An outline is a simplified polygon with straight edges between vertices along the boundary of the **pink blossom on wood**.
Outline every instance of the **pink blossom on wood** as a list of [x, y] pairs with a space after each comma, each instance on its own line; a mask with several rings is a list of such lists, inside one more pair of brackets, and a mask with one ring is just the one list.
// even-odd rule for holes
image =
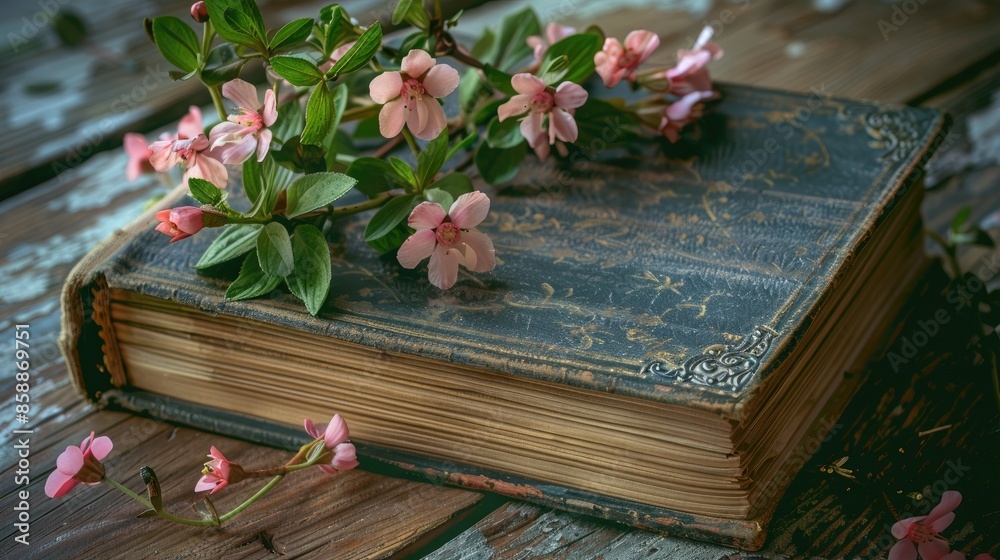
[[89, 436], [85, 438], [79, 446], [68, 446], [65, 451], [57, 457], [57, 469], [49, 475], [45, 485], [45, 493], [51, 498], [58, 498], [63, 496], [79, 483], [92, 484], [97, 484], [104, 478], [105, 470], [101, 462], [113, 449], [113, 444], [110, 438], [103, 436], [95, 438], [95, 433], [91, 432]]
[[389, 71], [376, 76], [370, 84], [370, 96], [375, 103], [383, 104], [379, 117], [380, 133], [387, 138], [396, 137], [405, 125], [418, 139], [429, 140], [436, 138], [447, 125], [446, 114], [437, 99], [447, 96], [459, 85], [458, 70], [446, 64], [438, 64], [425, 50], [413, 49], [403, 58], [400, 71]]

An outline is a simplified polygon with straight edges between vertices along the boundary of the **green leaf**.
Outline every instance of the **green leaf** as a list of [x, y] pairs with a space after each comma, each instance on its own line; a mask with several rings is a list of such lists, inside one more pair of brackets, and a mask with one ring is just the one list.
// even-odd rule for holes
[[510, 71], [517, 67], [522, 60], [533, 53], [533, 49], [525, 42], [530, 35], [543, 35], [541, 26], [537, 17], [532, 8], [527, 7], [520, 11], [505, 17], [502, 21], [490, 55], [487, 59], [492, 60], [493, 65], [504, 71]]
[[364, 236], [365, 241], [372, 241], [381, 238], [390, 232], [400, 223], [408, 217], [418, 202], [415, 195], [409, 194], [392, 198], [373, 215], [366, 228]]
[[177, 17], [169, 16], [163, 16], [152, 19], [152, 30], [155, 44], [162, 56], [170, 63], [186, 73], [192, 72], [198, 69], [200, 48], [198, 39], [194, 31], [185, 23]]
[[311, 18], [300, 18], [292, 21], [282, 27], [271, 40], [269, 47], [272, 52], [276, 52], [280, 49], [291, 47], [305, 41], [309, 36], [313, 28], [315, 21]]
[[245, 258], [239, 275], [226, 291], [226, 298], [232, 300], [240, 300], [252, 298], [267, 294], [279, 286], [282, 280], [280, 276], [269, 275], [261, 269], [257, 255], [251, 254]]
[[[324, 21], [326, 28], [323, 38], [324, 50], [324, 58], [329, 58], [332, 52], [338, 47], [352, 40], [357, 36], [352, 22], [344, 9], [338, 5], [331, 5], [321, 11], [321, 17]], [[331, 8], [327, 13], [327, 8]]]
[[244, 191], [247, 199], [253, 204], [257, 202], [260, 195], [266, 189], [266, 178], [264, 174], [263, 163], [257, 161], [255, 157], [249, 157], [242, 165], [242, 179]]
[[414, 172], [407, 162], [396, 157], [390, 155], [390, 163], [398, 178], [400, 178], [402, 183], [415, 189], [419, 187]]
[[419, 180], [420, 188], [431, 183], [445, 162], [448, 151], [448, 131], [446, 126], [445, 129], [421, 151], [417, 159], [418, 166], [416, 175]]
[[317, 315], [326, 299], [331, 285], [332, 276], [330, 251], [326, 240], [321, 231], [314, 226], [306, 224], [296, 227], [291, 241], [294, 258], [294, 272], [285, 279], [291, 293], [302, 300], [310, 314]]
[[475, 155], [475, 162], [484, 180], [491, 184], [498, 184], [509, 180], [516, 176], [522, 161], [526, 155], [527, 143], [523, 142], [511, 148], [500, 149], [491, 147], [485, 142], [480, 144]]
[[292, 274], [294, 262], [290, 238], [284, 226], [276, 222], [270, 222], [263, 229], [257, 237], [257, 255], [261, 269], [267, 274], [282, 277]]
[[391, 165], [380, 159], [369, 157], [361, 157], [351, 163], [346, 174], [357, 180], [355, 188], [371, 198], [396, 187], [394, 179], [398, 176]]
[[287, 189], [287, 206], [286, 213], [288, 217], [293, 218], [329, 204], [343, 196], [358, 183], [356, 179], [340, 173], [323, 172], [306, 175], [294, 181]]
[[256, 246], [256, 239], [263, 226], [259, 224], [238, 224], [226, 227], [222, 233], [216, 238], [203, 254], [195, 266], [199, 269], [203, 269], [229, 261], [248, 252]]
[[569, 69], [569, 58], [564, 55], [549, 61], [542, 67], [538, 74], [539, 78], [545, 83], [550, 85], [562, 82]]
[[295, 54], [293, 55], [283, 55], [275, 56], [270, 58], [270, 63], [275, 72], [292, 84], [298, 86], [311, 86], [323, 81], [324, 76], [310, 56], [305, 54]]
[[955, 215], [950, 225], [951, 231], [957, 232], [961, 230], [962, 226], [967, 222], [971, 215], [973, 209], [969, 206], [964, 206]]
[[430, 18], [423, 6], [421, 0], [400, 0], [397, 4], [391, 18], [392, 24], [398, 26], [404, 21], [422, 30], [427, 30], [430, 25]]
[[470, 178], [465, 174], [461, 172], [452, 172], [440, 178], [440, 179], [431, 185], [436, 189], [441, 190], [451, 194], [453, 198], [457, 198], [462, 195], [473, 191], [474, 187]]
[[[227, 41], [258, 50], [264, 46], [263, 38], [264, 32], [263, 21], [259, 9], [252, 0], [205, 0], [210, 19], [218, 35]], [[236, 15], [230, 16], [238, 21], [239, 29], [230, 24], [226, 17], [229, 10], [242, 15], [242, 17]]]
[[222, 84], [237, 78], [248, 60], [238, 56], [232, 44], [224, 43], [217, 46], [210, 51], [200, 75], [202, 80], [209, 86]]
[[496, 89], [508, 95], [517, 95], [516, 91], [512, 86], [511, 82], [512, 76], [505, 72], [487, 64], [483, 69], [487, 82]]
[[303, 111], [301, 105], [295, 102], [281, 104], [277, 107], [278, 117], [271, 129], [275, 138], [283, 143], [288, 142], [291, 138], [301, 135], [303, 128]]
[[552, 76], [547, 79], [543, 75], [543, 81], [551, 85], [556, 81], [568, 81], [576, 83], [580, 83], [587, 79], [595, 70], [594, 55], [602, 49], [603, 39], [597, 35], [585, 33], [568, 36], [548, 48], [542, 61], [542, 68], [553, 63], [556, 59], [565, 56], [568, 61], [566, 72], [561, 76], [556, 77]]
[[350, 73], [366, 66], [382, 45], [382, 32], [380, 23], [376, 22], [367, 29], [357, 40], [353, 47], [333, 65], [326, 75], [328, 79], [332, 79], [341, 74]]
[[574, 144], [578, 147], [588, 146], [593, 141], [599, 138], [601, 142], [593, 142], [596, 144], [610, 147], [626, 143], [633, 138], [639, 125], [634, 113], [628, 112], [603, 99], [590, 97], [584, 105], [576, 109], [575, 118], [578, 125], [578, 139]]
[[452, 194], [439, 188], [431, 188], [424, 191], [424, 195], [427, 201], [438, 204], [443, 207], [446, 211], [451, 208], [451, 207], [454, 202], [454, 198]]
[[300, 139], [301, 143], [319, 145], [325, 138], [331, 128], [333, 118], [336, 111], [336, 105], [334, 95], [325, 82], [319, 82], [312, 91], [307, 103], [305, 126]]
[[423, 31], [418, 31], [409, 35], [403, 40], [398, 49], [398, 53], [394, 60], [401, 65], [402, 60], [413, 49], [429, 51], [428, 43], [429, 35]]
[[398, 249], [407, 238], [411, 235], [412, 231], [405, 222], [401, 222], [387, 234], [379, 238], [368, 242], [369, 246], [380, 254], [384, 254]]
[[445, 161], [450, 159], [460, 151], [467, 148], [475, 142], [479, 137], [477, 130], [472, 130], [472, 132], [455, 145], [451, 147], [446, 156]]
[[215, 206], [222, 202], [224, 198], [224, 192], [213, 184], [203, 179], [192, 177], [188, 179], [188, 184], [192, 197], [203, 204]]
[[520, 124], [516, 118], [509, 118], [501, 122], [498, 117], [494, 117], [487, 126], [486, 137], [487, 143], [493, 148], [511, 148], [524, 140], [519, 127]]

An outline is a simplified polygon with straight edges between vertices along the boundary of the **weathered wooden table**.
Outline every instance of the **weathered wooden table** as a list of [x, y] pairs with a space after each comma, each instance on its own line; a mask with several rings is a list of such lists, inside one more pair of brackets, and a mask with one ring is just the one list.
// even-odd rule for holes
[[[144, 464], [155, 465], [174, 510], [194, 502], [191, 486], [209, 445], [218, 444], [247, 464], [264, 464], [281, 452], [128, 415], [92, 409], [70, 387], [55, 342], [58, 332], [58, 290], [71, 265], [96, 243], [141, 211], [149, 198], [166, 190], [154, 177], [125, 183], [121, 134], [130, 130], [148, 133], [177, 119], [190, 103], [207, 103], [194, 84], [174, 83], [140, 27], [141, 18], [169, 11], [182, 15], [188, 7], [175, 1], [78, 0], [6, 6], [2, 29], [12, 45], [0, 57], [6, 83], [0, 110], [0, 191], [0, 331], [9, 337], [3, 352], [8, 364], [14, 350], [14, 324], [29, 324], [33, 343], [30, 421], [24, 426], [14, 419], [14, 372], [9, 366], [0, 378], [2, 451], [0, 555], [5, 558], [267, 558], [273, 554], [315, 558], [431, 557], [436, 558], [633, 558], [884, 557], [893, 540], [888, 528], [900, 514], [926, 512], [944, 489], [960, 490], [966, 497], [948, 534], [956, 550], [1000, 554], [1000, 483], [996, 478], [999, 438], [989, 430], [998, 416], [985, 368], [958, 317], [903, 364], [873, 363], [862, 391], [804, 467], [780, 505], [764, 553], [749, 553], [661, 536], [460, 489], [444, 488], [357, 469], [331, 478], [318, 473], [296, 477], [223, 529], [190, 529], [134, 518], [139, 510], [118, 493], [103, 488], [78, 490], [60, 502], [44, 497], [44, 480], [64, 446], [94, 430], [111, 436], [117, 445], [108, 465], [124, 479]], [[669, 63], [673, 48], [688, 46], [704, 23], [714, 23], [727, 56], [713, 68], [716, 79], [780, 88], [937, 107], [952, 113], [957, 123], [942, 156], [931, 162], [925, 214], [928, 227], [942, 231], [958, 207], [971, 203], [974, 221], [1000, 209], [1000, 97], [991, 98], [1000, 88], [1000, 5], [990, 0], [906, 0], [896, 4], [854, 1], [831, 13], [815, 12], [810, 2], [782, 0], [561, 2], [535, 4], [543, 20], [598, 23], [619, 37], [635, 25], [653, 29], [664, 39], [659, 61]], [[60, 47], [45, 13], [54, 5], [78, 14], [89, 28], [87, 44], [76, 48]], [[939, 309], [952, 310], [933, 271], [924, 303], [898, 331], [899, 340], [913, 336]], [[17, 470], [29, 471], [30, 545], [16, 543]], [[499, 14], [529, 2], [493, 2], [466, 12], [467, 29], [494, 23]], [[272, 2], [273, 23], [309, 14], [323, 2]], [[370, 0], [343, 3], [358, 18], [387, 17], [394, 3]], [[995, 252], [963, 257], [986, 282], [994, 279], [1000, 266]], [[15, 429], [31, 429], [29, 468], [18, 467]], [[845, 456], [857, 481], [820, 469]]]

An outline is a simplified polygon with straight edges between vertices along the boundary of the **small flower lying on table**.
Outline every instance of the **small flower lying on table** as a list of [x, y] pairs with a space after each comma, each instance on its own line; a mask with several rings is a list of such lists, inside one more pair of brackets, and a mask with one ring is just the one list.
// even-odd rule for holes
[[313, 439], [301, 447], [289, 461], [276, 467], [254, 470], [244, 468], [238, 463], [229, 460], [213, 445], [208, 456], [211, 460], [205, 463], [201, 476], [194, 488], [195, 492], [208, 492], [211, 496], [231, 485], [255, 478], [272, 478], [269, 482], [247, 500], [227, 513], [219, 515], [208, 496], [203, 497], [208, 512], [200, 519], [192, 519], [175, 516], [164, 510], [159, 482], [152, 468], [144, 466], [139, 470], [147, 489], [147, 498], [142, 497], [126, 487], [108, 477], [102, 461], [112, 452], [113, 444], [108, 436], [95, 437], [93, 432], [78, 446], [69, 446], [58, 456], [56, 468], [46, 481], [45, 492], [51, 498], [61, 498], [79, 484], [96, 485], [106, 482], [147, 508], [138, 518], [159, 517], [180, 524], [198, 526], [217, 526], [239, 514], [273, 488], [289, 473], [315, 466], [328, 473], [353, 469], [358, 466], [355, 447], [349, 440], [350, 435], [347, 423], [340, 415], [335, 415], [327, 425], [316, 425], [307, 418], [304, 423], [306, 432]]
[[[674, 143], [702, 114], [705, 103], [717, 98], [706, 66], [723, 55], [706, 26], [691, 50], [679, 50], [674, 67], [641, 68], [661, 45], [656, 32], [634, 30], [620, 41], [593, 25], [582, 31], [552, 23], [544, 27], [530, 7], [506, 16], [496, 32], [487, 30], [471, 49], [458, 43], [450, 30], [458, 25], [461, 12], [445, 18], [440, 2], [399, 1], [391, 22], [413, 26], [401, 41], [384, 41], [379, 22], [357, 22], [337, 3], [324, 7], [317, 18], [297, 18], [272, 34], [266, 30], [260, 10], [253, 1], [207, 0], [192, 5], [191, 16], [202, 28], [201, 38], [185, 21], [168, 15], [145, 21], [147, 33], [165, 59], [179, 70], [170, 74], [176, 80], [198, 79], [210, 92], [221, 122], [206, 130], [196, 106], [180, 122], [177, 130], [144, 147], [141, 135], [126, 135], [129, 181], [150, 168], [164, 174], [175, 168], [201, 207], [187, 206], [160, 211], [156, 230], [179, 242], [207, 228], [227, 227], [206, 250], [196, 267], [204, 269], [240, 258], [243, 266], [225, 296], [236, 301], [266, 295], [283, 284], [316, 315], [331, 289], [331, 263], [324, 231], [329, 222], [372, 210], [363, 239], [378, 253], [395, 253], [401, 266], [413, 269], [429, 256], [428, 281], [441, 290], [455, 285], [459, 265], [478, 273], [492, 271], [497, 261], [489, 234], [471, 229], [485, 219], [491, 200], [476, 190], [466, 170], [474, 165], [487, 184], [511, 181], [530, 152], [540, 160], [595, 154], [582, 146], [638, 144], [651, 137]], [[229, 166], [240, 166], [249, 209], [237, 210], [227, 203]], [[247, 64], [260, 60], [272, 85], [261, 94], [240, 76]], [[361, 155], [353, 142], [361, 134], [383, 138], [372, 156]], [[410, 161], [390, 155], [404, 141], [413, 153]], [[477, 220], [460, 223], [455, 214], [474, 206]], [[443, 100], [457, 94], [457, 115], [448, 115]], [[609, 121], [621, 132], [609, 141], [606, 130]], [[353, 193], [355, 202], [335, 204]], [[446, 59], [465, 67], [464, 75]]]

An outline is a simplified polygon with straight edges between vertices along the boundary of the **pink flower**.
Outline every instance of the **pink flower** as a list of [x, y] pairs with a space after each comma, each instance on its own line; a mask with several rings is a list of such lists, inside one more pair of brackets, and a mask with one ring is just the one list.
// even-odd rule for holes
[[615, 38], [606, 38], [602, 51], [595, 54], [594, 60], [596, 67], [596, 71], [601, 77], [607, 87], [614, 87], [624, 78], [634, 82], [636, 76], [635, 69], [650, 56], [659, 45], [659, 38], [655, 33], [645, 30], [634, 30], [627, 35], [624, 45]]
[[691, 51], [683, 50], [678, 50], [678, 63], [675, 67], [665, 71], [665, 76], [670, 82], [670, 91], [675, 94], [683, 96], [694, 91], [712, 91], [712, 86], [706, 65], [711, 61], [720, 59], [723, 55], [723, 50], [715, 43], [711, 41], [714, 31], [711, 26], [705, 26]]
[[[498, 117], [501, 122], [511, 117], [527, 115], [521, 122], [520, 131], [540, 159], [544, 160], [549, 153], [551, 145], [558, 139], [567, 142], [575, 142], [578, 136], [578, 128], [573, 116], [573, 110], [583, 105], [589, 96], [581, 86], [571, 82], [564, 82], [554, 89], [535, 76], [527, 73], [520, 73], [512, 77], [512, 87], [519, 93], [498, 108]], [[543, 119], [548, 114], [548, 134], [543, 128]]]
[[63, 496], [80, 482], [91, 485], [99, 483], [104, 478], [105, 470], [101, 462], [112, 450], [113, 446], [111, 439], [106, 436], [102, 436], [95, 439], [95, 435], [93, 431], [89, 436], [83, 440], [79, 447], [69, 445], [57, 459], [57, 468], [48, 477], [45, 487], [45, 493], [51, 498], [58, 498]]
[[428, 276], [431, 283], [441, 289], [448, 289], [456, 283], [459, 263], [474, 272], [485, 272], [495, 269], [495, 255], [494, 246], [488, 236], [474, 229], [484, 220], [489, 211], [490, 199], [479, 190], [459, 196], [453, 203], [447, 213], [440, 204], [424, 201], [413, 210], [408, 219], [408, 225], [416, 230], [401, 246], [397, 254], [398, 261], [404, 268], [413, 269], [424, 259], [429, 257]]
[[379, 115], [380, 133], [388, 139], [397, 136], [405, 124], [416, 137], [426, 140], [435, 139], [447, 125], [445, 113], [436, 98], [444, 98], [458, 86], [459, 78], [457, 70], [446, 64], [436, 64], [436, 60], [423, 50], [413, 49], [403, 58], [400, 72], [391, 71], [385, 72], [374, 78], [370, 84], [370, 96], [376, 103], [384, 104]]
[[941, 497], [940, 503], [926, 516], [913, 517], [902, 520], [894, 524], [891, 529], [891, 534], [899, 540], [891, 549], [888, 556], [888, 560], [915, 560], [918, 552], [921, 558], [925, 560], [940, 560], [949, 554], [950, 548], [947, 541], [938, 534], [950, 525], [955, 518], [954, 509], [960, 504], [962, 497], [958, 491], [945, 491]]
[[199, 23], [204, 23], [210, 20], [204, 0], [193, 3], [190, 8], [190, 12], [192, 19]]
[[135, 133], [126, 133], [123, 140], [123, 147], [129, 159], [126, 168], [126, 177], [128, 181], [134, 181], [145, 171], [152, 171], [153, 168], [149, 160], [153, 152], [148, 147], [148, 143], [143, 135]]
[[154, 169], [159, 172], [165, 172], [180, 163], [186, 168], [183, 178], [185, 184], [190, 177], [205, 179], [219, 188], [225, 188], [228, 180], [228, 173], [224, 165], [209, 150], [209, 141], [203, 133], [202, 118], [199, 107], [191, 106], [188, 113], [179, 122], [177, 135], [162, 134], [161, 139], [148, 146], [152, 153], [149, 160]]
[[203, 228], [203, 210], [190, 206], [161, 210], [155, 216], [161, 223], [156, 226], [155, 230], [172, 237], [171, 243], [187, 238], [195, 234]]
[[199, 479], [194, 491], [199, 492], [210, 490], [210, 494], [214, 494], [230, 484], [238, 483], [245, 478], [245, 472], [238, 463], [228, 461], [216, 447], [212, 445], [208, 457], [213, 460], [205, 463], [202, 472], [203, 476]]
[[263, 105], [259, 101], [255, 87], [239, 78], [226, 83], [222, 87], [223, 96], [236, 103], [239, 114], [229, 115], [227, 122], [219, 123], [211, 130], [209, 140], [213, 149], [224, 146], [221, 153], [222, 162], [228, 164], [238, 164], [244, 162], [256, 151], [257, 161], [263, 161], [268, 151], [272, 138], [272, 133], [269, 127], [277, 120], [276, 99], [272, 89], [265, 91]]
[[701, 101], [714, 97], [714, 93], [710, 91], [694, 91], [665, 107], [663, 113], [659, 127], [660, 132], [672, 142], [677, 142], [680, 130], [697, 119], [701, 117]]
[[326, 425], [316, 425], [309, 419], [305, 419], [304, 426], [307, 433], [314, 438], [322, 438], [324, 446], [332, 452], [329, 466], [325, 464], [318, 466], [326, 472], [333, 473], [339, 470], [349, 470], [357, 467], [359, 463], [356, 458], [356, 447], [348, 441], [349, 437], [349, 429], [346, 422], [339, 414], [335, 414], [330, 423]]
[[527, 45], [533, 49], [533, 53], [536, 64], [541, 62], [549, 47], [564, 38], [574, 34], [576, 31], [574, 27], [563, 26], [553, 23], [549, 23], [546, 29], [546, 38], [536, 35], [529, 36], [526, 40]]

